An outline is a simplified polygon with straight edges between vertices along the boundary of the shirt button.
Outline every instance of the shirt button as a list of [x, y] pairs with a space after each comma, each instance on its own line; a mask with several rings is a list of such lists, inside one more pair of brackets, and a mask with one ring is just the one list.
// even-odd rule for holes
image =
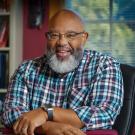
[[62, 82], [65, 80], [61, 79]]
[[85, 59], [83, 59], [82, 62], [85, 63]]

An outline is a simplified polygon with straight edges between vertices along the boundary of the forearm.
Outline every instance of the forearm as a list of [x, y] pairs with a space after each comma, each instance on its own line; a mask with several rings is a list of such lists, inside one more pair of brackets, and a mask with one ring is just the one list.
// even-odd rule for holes
[[84, 125], [84, 124], [79, 118], [75, 112], [71, 109], [64, 109], [56, 107], [54, 107], [53, 120], [55, 122], [63, 123], [72, 125], [73, 126], [78, 128], [82, 128]]
[[41, 125], [40, 127], [36, 128], [35, 133], [40, 134], [52, 135], [56, 135], [60, 134], [59, 135], [61, 134], [64, 135], [62, 134], [67, 135], [67, 134], [74, 135], [86, 135], [81, 130], [72, 126], [68, 124], [60, 123], [51, 121], [47, 121], [47, 122]]

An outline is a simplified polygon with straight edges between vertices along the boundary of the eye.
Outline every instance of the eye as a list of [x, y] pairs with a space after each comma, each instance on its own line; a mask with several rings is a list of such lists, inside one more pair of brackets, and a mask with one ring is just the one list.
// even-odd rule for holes
[[57, 33], [50, 33], [50, 38], [55, 39], [59, 38], [59, 34]]
[[77, 33], [73, 32], [69, 33], [67, 33], [66, 36], [68, 38], [75, 38], [77, 35]]

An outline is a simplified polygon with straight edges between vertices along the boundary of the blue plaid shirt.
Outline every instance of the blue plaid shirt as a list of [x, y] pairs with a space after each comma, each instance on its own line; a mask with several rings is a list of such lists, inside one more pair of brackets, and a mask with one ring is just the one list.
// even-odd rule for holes
[[46, 56], [39, 57], [33, 60], [26, 61], [21, 64], [12, 77], [9, 84], [8, 90], [5, 101], [3, 111], [3, 120], [4, 124], [9, 126], [12, 125], [21, 114], [37, 108], [44, 104], [51, 104], [54, 106], [67, 109], [69, 108], [74, 110], [80, 119], [85, 125], [85, 126], [82, 130], [102, 129], [106, 129], [111, 128], [116, 118], [120, 111], [123, 101], [123, 84], [122, 75], [120, 69], [119, 64], [116, 60], [111, 57], [104, 55], [94, 51], [85, 50], [83, 56], [82, 60], [80, 62], [79, 66], [74, 70], [68, 73], [64, 77], [52, 71], [49, 67], [46, 61]]

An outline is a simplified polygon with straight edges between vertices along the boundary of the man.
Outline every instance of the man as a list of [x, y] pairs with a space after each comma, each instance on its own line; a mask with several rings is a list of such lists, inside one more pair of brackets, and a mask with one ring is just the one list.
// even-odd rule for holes
[[110, 129], [119, 113], [123, 100], [123, 83], [119, 63], [114, 59], [110, 57], [94, 51], [83, 50], [84, 45], [88, 37], [88, 34], [84, 28], [83, 22], [79, 16], [72, 11], [63, 9], [55, 14], [50, 21], [49, 30], [46, 34], [47, 42], [47, 54], [33, 60], [26, 61], [21, 64], [11, 79], [5, 101], [3, 112], [3, 120], [4, 124], [13, 128], [15, 134], [32, 135], [35, 133], [39, 133], [49, 135], [84, 135], [82, 131], [98, 129]]

